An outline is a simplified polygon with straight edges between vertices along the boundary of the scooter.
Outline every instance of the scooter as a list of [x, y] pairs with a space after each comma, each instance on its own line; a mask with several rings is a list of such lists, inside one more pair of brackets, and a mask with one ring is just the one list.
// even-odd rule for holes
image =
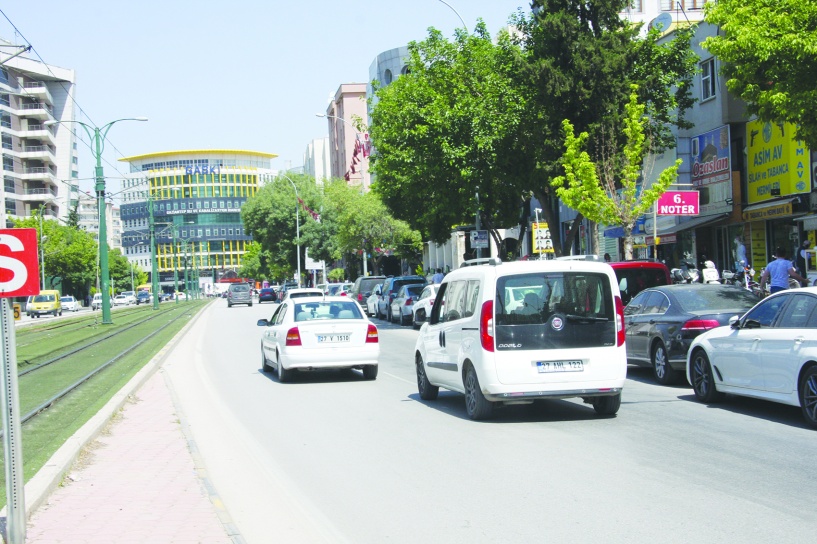
[[670, 272], [673, 283], [679, 284], [686, 283], [692, 283], [699, 282], [700, 276], [698, 271], [694, 264], [688, 257], [680, 261], [680, 268], [673, 268]]
[[714, 262], [710, 260], [706, 260], [702, 272], [702, 277], [703, 283], [708, 284], [720, 284], [721, 282], [720, 274], [719, 273]]

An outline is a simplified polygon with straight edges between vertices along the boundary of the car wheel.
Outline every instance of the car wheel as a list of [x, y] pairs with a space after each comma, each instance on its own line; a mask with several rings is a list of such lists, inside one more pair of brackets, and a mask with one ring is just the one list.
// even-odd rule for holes
[[616, 395], [599, 397], [595, 397], [592, 402], [596, 414], [609, 416], [614, 415], [618, 412], [621, 404], [621, 392]]
[[416, 368], [418, 391], [420, 398], [424, 400], [436, 400], [439, 392], [439, 387], [431, 384], [426, 375], [423, 361], [421, 356], [418, 354], [416, 358]]
[[654, 347], [652, 353], [652, 364], [656, 381], [660, 384], [665, 385], [669, 385], [676, 382], [677, 377], [677, 373], [669, 364], [666, 349], [663, 343], [659, 341]]
[[473, 366], [469, 365], [466, 371], [465, 381], [464, 385], [465, 393], [466, 411], [470, 419], [475, 420], [480, 420], [489, 418], [492, 413], [494, 403], [486, 399], [481, 391], [477, 375]]
[[800, 402], [804, 416], [808, 425], [813, 428], [817, 428], [817, 367], [813, 366], [805, 372], [801, 381], [800, 390]]
[[228, 302], [228, 308], [231, 308], [232, 306], [232, 304]]
[[413, 321], [413, 314], [408, 316], [404, 316], [401, 311], [400, 318], [400, 324], [401, 326], [406, 325]]
[[387, 319], [389, 322], [393, 322], [394, 321], [391, 306], [389, 306], [387, 310]]
[[366, 380], [375, 380], [378, 374], [378, 365], [367, 365], [362, 368], [363, 375]]
[[293, 370], [289, 369], [285, 369], [282, 364], [280, 358], [279, 354], [277, 361], [277, 367], [278, 381], [282, 383], [290, 382], [292, 378]]
[[702, 402], [707, 403], [716, 402], [723, 399], [724, 394], [717, 391], [715, 386], [714, 377], [709, 359], [704, 350], [698, 349], [693, 354], [690, 360], [690, 376], [694, 393], [697, 399]]
[[249, 303], [248, 306], [251, 307], [253, 306], [253, 303]]
[[272, 372], [272, 368], [268, 363], [268, 361], [265, 355], [263, 347], [263, 343], [262, 342], [261, 349], [262, 371], [266, 373]]

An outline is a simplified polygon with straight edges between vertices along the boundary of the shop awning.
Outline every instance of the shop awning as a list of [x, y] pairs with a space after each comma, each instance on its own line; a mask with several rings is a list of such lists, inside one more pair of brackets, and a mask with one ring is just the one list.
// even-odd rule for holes
[[681, 222], [671, 227], [659, 230], [658, 235], [663, 236], [676, 233], [686, 229], [697, 228], [717, 222], [723, 219], [729, 215], [728, 213], [722, 213], [720, 214], [697, 217], [690, 220]]
[[794, 221], [803, 221], [803, 230], [817, 230], [817, 214], [810, 214], [801, 217], [795, 218]]
[[793, 214], [792, 203], [796, 200], [800, 201], [798, 196], [789, 198], [755, 204], [745, 207], [742, 214], [744, 221], [758, 221], [790, 216]]

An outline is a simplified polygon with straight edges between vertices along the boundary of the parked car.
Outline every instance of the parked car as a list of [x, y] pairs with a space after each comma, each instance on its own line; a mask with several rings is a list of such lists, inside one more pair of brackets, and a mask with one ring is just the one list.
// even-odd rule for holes
[[648, 288], [671, 284], [670, 271], [665, 264], [650, 260], [631, 260], [607, 263], [613, 268], [619, 283], [619, 288], [622, 297], [622, 301], [625, 306], [640, 292]]
[[[504, 263], [494, 258], [470, 261], [446, 275], [440, 286], [430, 317], [421, 327], [415, 347], [415, 362], [419, 396], [424, 400], [436, 400], [440, 387], [465, 394], [466, 415], [475, 420], [490, 417], [495, 404], [578, 397], [592, 405], [599, 415], [613, 415], [619, 410], [627, 366], [624, 342], [623, 309], [616, 277], [611, 267], [599, 262], [545, 260]], [[523, 305], [515, 305], [509, 298], [510, 290], [524, 290]]]
[[114, 297], [111, 301], [111, 306], [125, 306], [130, 304], [130, 300], [129, 297], [123, 294], [119, 294]]
[[327, 287], [326, 294], [333, 296], [347, 296], [351, 288], [355, 284], [351, 283], [336, 283], [334, 284], [329, 284]]
[[276, 302], [277, 300], [276, 294], [274, 288], [269, 287], [263, 288], [259, 290], [258, 300], [259, 304], [263, 302]]
[[78, 301], [71, 295], [60, 297], [60, 302], [62, 310], [75, 312], [80, 309], [80, 305]]
[[297, 282], [291, 281], [286, 281], [277, 292], [279, 302], [282, 301], [286, 296], [287, 291], [298, 288]]
[[173, 295], [171, 293], [163, 292], [159, 294], [159, 301], [161, 302], [165, 302], [173, 299]]
[[411, 284], [418, 284], [427, 285], [426, 279], [421, 276], [414, 275], [412, 276], [402, 276], [388, 277], [383, 281], [376, 311], [377, 318], [384, 318], [392, 322], [392, 313], [391, 304], [399, 289], [402, 285]]
[[425, 287], [414, 305], [413, 320], [413, 327], [418, 330], [424, 321], [425, 322], [430, 314], [434, 304], [435, 298], [439, 288], [439, 284], [430, 284]]
[[329, 297], [322, 294], [318, 296], [308, 297], [290, 296], [277, 308], [270, 319], [260, 319], [257, 326], [265, 327], [261, 339], [262, 370], [266, 372], [277, 371], [279, 382], [289, 382], [296, 370], [306, 371], [315, 369], [338, 368], [353, 368], [362, 370], [364, 377], [369, 380], [375, 380], [378, 373], [379, 341], [377, 328], [361, 311], [358, 305], [347, 297]]
[[101, 309], [102, 301], [102, 297], [101, 293], [95, 293], [92, 299], [91, 308], [93, 311]]
[[641, 291], [627, 306], [624, 311], [626, 335], [626, 349], [628, 361], [637, 365], [652, 367], [656, 381], [664, 385], [676, 383], [685, 370], [687, 352], [692, 341], [704, 331], [728, 324], [731, 317], [742, 315], [759, 301], [754, 294], [744, 289], [729, 285], [692, 283], [661, 286]]
[[229, 308], [236, 304], [245, 304], [251, 307], [253, 304], [251, 289], [249, 285], [245, 283], [234, 283], [229, 286], [227, 293], [227, 303]]
[[776, 292], [758, 303], [741, 317], [733, 319], [731, 325], [713, 329], [697, 337], [691, 344], [686, 363], [686, 375], [697, 399], [705, 403], [713, 403], [723, 400], [726, 393], [766, 400], [800, 407], [808, 425], [817, 430], [817, 324], [817, 286]]
[[380, 293], [381, 285], [376, 285], [372, 293], [366, 298], [365, 313], [369, 316], [375, 316]]
[[[386, 276], [379, 275], [377, 276], [361, 276], [356, 279], [352, 287], [346, 295], [357, 302], [366, 311], [367, 300], [371, 295], [375, 287], [382, 284], [386, 277]], [[369, 313], [370, 316], [375, 314]]]
[[129, 305], [132, 304], [136, 304], [136, 293], [133, 291], [124, 291], [120, 294], [126, 297]]
[[27, 311], [31, 316], [39, 318], [42, 315], [52, 314], [55, 317], [62, 314], [61, 298], [58, 290], [41, 290], [32, 300]]
[[408, 324], [413, 322], [414, 304], [418, 299], [425, 285], [423, 284], [407, 284], [401, 286], [391, 304], [391, 311], [389, 312], [394, 322], [399, 322], [400, 325]]
[[137, 293], [136, 298], [136, 305], [143, 304], [143, 303], [148, 304], [152, 302], [152, 296], [150, 292], [142, 290]]

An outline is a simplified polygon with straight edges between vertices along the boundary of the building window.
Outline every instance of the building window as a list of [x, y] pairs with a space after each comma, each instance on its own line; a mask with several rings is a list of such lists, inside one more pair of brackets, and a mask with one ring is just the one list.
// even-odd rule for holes
[[226, 236], [226, 229], [222, 228], [221, 231], [221, 236]]
[[197, 235], [199, 238], [203, 236], [202, 229], [197, 229]]
[[229, 236], [233, 236], [233, 229], [228, 229], [228, 232]]
[[389, 85], [393, 80], [393, 76], [391, 70], [387, 69], [386, 69], [384, 73], [384, 83], [385, 85]]
[[210, 205], [209, 206], [209, 201], [204, 201], [204, 207], [205, 209], [209, 209]]
[[716, 95], [716, 85], [715, 62], [714, 57], [701, 63], [701, 100], [703, 101], [712, 98]]
[[208, 237], [212, 236], [211, 235], [211, 228], [210, 230], [209, 228], [205, 230], [205, 235]]

